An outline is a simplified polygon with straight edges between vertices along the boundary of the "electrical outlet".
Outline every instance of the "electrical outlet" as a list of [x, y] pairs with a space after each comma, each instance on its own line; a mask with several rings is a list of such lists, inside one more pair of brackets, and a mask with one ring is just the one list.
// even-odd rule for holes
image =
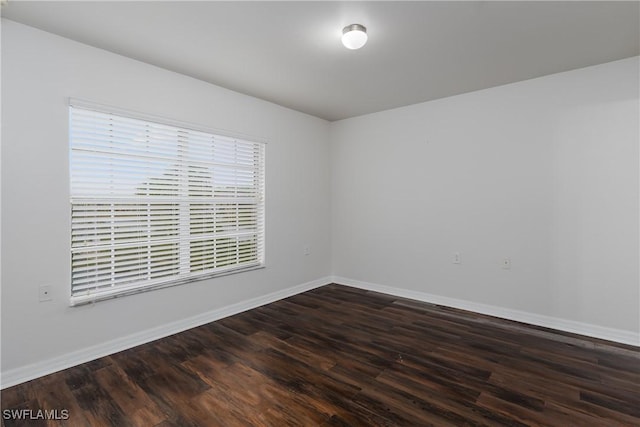
[[455, 264], [461, 264], [461, 256], [460, 252], [455, 252], [453, 253], [452, 262]]
[[509, 270], [511, 269], [511, 260], [509, 257], [505, 257], [502, 262], [502, 269]]
[[52, 301], [53, 299], [51, 285], [45, 284], [47, 285], [40, 285], [39, 288], [39, 302], [41, 302]]
[[310, 255], [311, 252], [310, 247], [309, 245], [305, 245], [303, 251], [304, 255], [306, 256]]

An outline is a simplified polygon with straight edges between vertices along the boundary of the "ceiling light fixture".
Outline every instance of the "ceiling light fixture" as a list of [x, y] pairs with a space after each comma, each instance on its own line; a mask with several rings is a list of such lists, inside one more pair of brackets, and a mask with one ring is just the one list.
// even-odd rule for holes
[[343, 28], [342, 42], [345, 47], [352, 50], [358, 49], [364, 46], [367, 41], [368, 37], [366, 32], [366, 28], [362, 25], [358, 24], [352, 24], [347, 26]]

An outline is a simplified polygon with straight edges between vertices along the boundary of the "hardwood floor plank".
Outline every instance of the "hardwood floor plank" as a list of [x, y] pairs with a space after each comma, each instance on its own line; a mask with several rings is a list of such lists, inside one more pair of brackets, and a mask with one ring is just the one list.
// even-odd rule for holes
[[161, 408], [156, 405], [143, 390], [128, 377], [120, 367], [111, 365], [99, 370], [95, 373], [98, 382], [120, 408], [125, 415], [130, 419], [133, 425], [154, 425], [158, 424], [166, 419], [167, 415], [162, 412]]
[[[81, 409], [82, 414], [89, 422], [90, 426], [109, 425], [113, 426], [117, 425], [125, 427], [133, 426], [131, 419], [127, 417], [110, 396], [98, 383], [95, 378], [91, 378], [91, 380], [76, 388], [71, 391], [77, 404]], [[78, 420], [78, 414], [71, 413], [74, 422]]]
[[18, 414], [34, 414], [39, 410], [69, 410], [68, 420], [1, 418], [2, 426], [172, 427], [245, 426], [524, 426], [640, 426], [640, 349], [469, 312], [338, 285], [329, 285], [9, 388], [0, 393], [2, 409]]
[[487, 410], [494, 412], [508, 418], [513, 419], [522, 424], [529, 426], [562, 425], [559, 420], [549, 420], [541, 410], [537, 410], [522, 406], [516, 402], [507, 401], [489, 393], [482, 393], [476, 403]]
[[309, 367], [327, 371], [337, 364], [335, 358], [330, 358], [320, 354], [316, 351], [307, 350], [301, 347], [293, 345], [286, 341], [281, 340], [268, 333], [262, 331], [251, 335], [251, 340], [263, 346], [265, 349], [272, 348], [293, 358], [300, 362], [307, 364]]
[[602, 394], [585, 391], [581, 391], [580, 396], [581, 400], [587, 402], [634, 417], [640, 419], [640, 406], [637, 404], [638, 400], [638, 396], [632, 396], [624, 397], [620, 399]]
[[[73, 394], [66, 384], [63, 373], [55, 373], [42, 378], [42, 383], [35, 390], [35, 396], [41, 409], [45, 411], [56, 411], [65, 408], [71, 413], [79, 415], [67, 419], [53, 420], [48, 420], [47, 425], [52, 426], [56, 425], [61, 426], [78, 427], [80, 426], [87, 427], [91, 425], [89, 419], [83, 415], [81, 410]], [[97, 363], [90, 366], [96, 367]]]

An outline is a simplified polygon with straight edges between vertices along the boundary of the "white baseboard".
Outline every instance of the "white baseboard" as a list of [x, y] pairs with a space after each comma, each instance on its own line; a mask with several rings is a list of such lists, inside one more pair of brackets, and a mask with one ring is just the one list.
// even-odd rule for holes
[[587, 336], [640, 347], [640, 334], [636, 332], [605, 327], [597, 325], [559, 318], [506, 308], [431, 294], [417, 291], [382, 285], [341, 277], [332, 277], [334, 283], [425, 302], [474, 312], [501, 318]]
[[2, 372], [0, 390], [15, 385], [112, 354], [149, 342], [236, 314], [273, 302], [326, 285], [332, 283], [330, 276], [254, 298], [177, 321], [86, 348], [43, 361]]

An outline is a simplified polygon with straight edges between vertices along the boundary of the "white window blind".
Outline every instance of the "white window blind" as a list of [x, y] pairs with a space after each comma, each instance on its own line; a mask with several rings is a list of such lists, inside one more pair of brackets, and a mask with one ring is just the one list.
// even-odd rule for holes
[[228, 137], [194, 129], [89, 108], [72, 103], [70, 107], [71, 271], [72, 282], [71, 303], [74, 305], [262, 266], [264, 262], [264, 143]]

